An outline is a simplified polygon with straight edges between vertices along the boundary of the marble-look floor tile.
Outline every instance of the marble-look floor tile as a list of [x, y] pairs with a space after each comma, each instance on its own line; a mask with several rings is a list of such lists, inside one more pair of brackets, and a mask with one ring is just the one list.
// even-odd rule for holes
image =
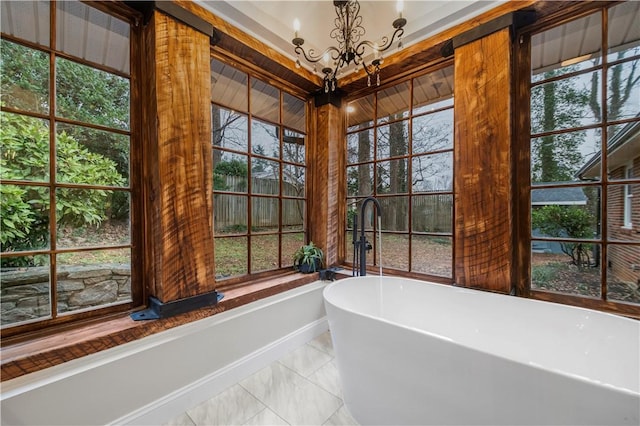
[[335, 356], [330, 332], [327, 331], [309, 342], [308, 344], [319, 350], [323, 351], [332, 356]]
[[241, 386], [250, 392], [279, 416], [292, 425], [319, 425], [326, 421], [343, 403], [340, 399], [278, 362], [275, 362], [239, 383]]
[[322, 366], [308, 377], [308, 379], [339, 398], [343, 399], [342, 389], [339, 374], [335, 360], [331, 360], [331, 361]]
[[195, 424], [186, 412], [178, 416], [173, 419], [167, 423], [166, 423], [162, 426], [195, 426]]
[[291, 369], [306, 377], [321, 367], [332, 359], [330, 355], [307, 344], [290, 352], [278, 361], [282, 363], [282, 364]]
[[242, 424], [257, 414], [266, 407], [250, 393], [240, 386], [236, 384], [214, 397], [202, 403], [191, 409], [187, 410], [187, 413], [194, 422], [196, 426], [203, 425], [233, 425]]
[[268, 408], [265, 409], [249, 420], [243, 425], [250, 426], [248, 425], [254, 426], [289, 425], [288, 423]]
[[355, 420], [353, 418], [344, 405], [342, 405], [322, 426], [357, 426], [360, 424]]

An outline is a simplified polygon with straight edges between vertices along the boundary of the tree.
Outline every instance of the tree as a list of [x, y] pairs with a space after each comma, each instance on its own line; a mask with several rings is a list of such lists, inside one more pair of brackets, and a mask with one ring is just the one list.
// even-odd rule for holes
[[[49, 130], [44, 121], [17, 114], [0, 113], [0, 175], [1, 179], [40, 182], [48, 180], [49, 158]], [[1, 185], [0, 190], [2, 200], [0, 211], [2, 230], [0, 240], [4, 252], [43, 248], [48, 244], [50, 199], [49, 188], [45, 186]], [[61, 182], [108, 186], [120, 186], [125, 181], [118, 171], [115, 162], [80, 145], [76, 139], [63, 131], [56, 136], [57, 181]], [[56, 217], [58, 226], [71, 225], [78, 227], [90, 225], [97, 226], [108, 217], [112, 204], [112, 191], [80, 188], [59, 188], [56, 192]], [[19, 266], [25, 258], [7, 258], [2, 260], [2, 266]]]
[[[589, 89], [585, 87], [579, 87], [574, 79], [562, 79], [546, 83], [533, 89], [531, 95], [531, 105], [532, 133], [539, 133], [548, 132], [560, 129], [578, 127], [582, 125], [582, 120], [588, 115]], [[583, 158], [579, 148], [585, 142], [585, 134], [581, 132], [571, 132], [544, 136], [532, 142], [531, 154], [532, 158], [532, 182], [557, 182], [573, 180], [575, 174], [583, 164]], [[559, 75], [559, 71], [555, 70], [544, 73], [544, 79], [549, 79]], [[563, 67], [562, 73], [573, 71]]]
[[[81, 123], [89, 123], [99, 125], [109, 129], [129, 130], [130, 84], [129, 79], [56, 56], [55, 70], [51, 70], [49, 54], [2, 39], [1, 46], [1, 87], [5, 105], [18, 109], [45, 113], [49, 111], [49, 80], [55, 77], [56, 95], [56, 116], [72, 119]], [[127, 135], [83, 126], [57, 123], [58, 134], [63, 133], [71, 137], [89, 151], [113, 160], [125, 186], [129, 180], [130, 139]], [[125, 193], [117, 192], [113, 208], [114, 216], [120, 218], [127, 218], [129, 214], [129, 200]]]
[[[589, 238], [593, 238], [593, 228], [595, 221], [595, 217], [585, 208], [574, 206], [546, 205], [532, 211], [532, 227], [538, 229], [545, 234], [552, 237], [565, 237], [580, 239]], [[563, 242], [560, 245], [563, 252], [571, 257], [573, 264], [579, 267], [591, 266], [591, 260], [589, 254], [592, 245], [585, 243]]]

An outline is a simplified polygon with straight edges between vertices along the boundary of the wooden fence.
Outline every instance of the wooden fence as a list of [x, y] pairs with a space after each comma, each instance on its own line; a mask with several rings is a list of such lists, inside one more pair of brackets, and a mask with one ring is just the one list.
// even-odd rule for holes
[[[248, 196], [232, 194], [216, 193], [214, 199], [214, 209], [215, 213], [214, 224], [217, 231], [240, 229], [247, 226], [248, 204]], [[279, 221], [279, 198], [252, 196], [251, 201], [252, 205], [251, 212], [251, 226], [259, 228], [277, 228]], [[282, 223], [284, 227], [303, 226], [305, 200], [283, 199]], [[279, 181], [272, 179], [252, 178], [252, 193], [277, 196], [279, 192]], [[226, 182], [226, 191], [241, 192], [247, 192], [247, 179], [242, 177], [225, 176]], [[289, 196], [298, 196], [299, 188], [291, 183], [283, 182], [283, 194]]]

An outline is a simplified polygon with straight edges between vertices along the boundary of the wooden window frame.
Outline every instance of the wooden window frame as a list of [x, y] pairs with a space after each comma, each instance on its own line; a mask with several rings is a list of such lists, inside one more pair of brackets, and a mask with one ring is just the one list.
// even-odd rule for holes
[[[129, 136], [130, 140], [129, 147], [129, 181], [127, 186], [119, 187], [65, 183], [56, 182], [55, 149], [49, 149], [49, 180], [40, 182], [3, 180], [2, 184], [16, 184], [26, 186], [48, 187], [51, 203], [49, 224], [55, 224], [55, 191], [59, 188], [71, 188], [123, 191], [129, 193], [130, 207], [130, 243], [110, 246], [93, 246], [58, 249], [55, 244], [56, 236], [56, 225], [50, 226], [49, 232], [50, 246], [46, 249], [38, 249], [19, 252], [19, 256], [46, 255], [52, 260], [59, 254], [70, 252], [84, 252], [94, 250], [108, 250], [125, 248], [130, 250], [131, 280], [131, 302], [119, 302], [106, 306], [67, 312], [61, 314], [57, 312], [57, 284], [56, 261], [49, 261], [50, 315], [32, 320], [19, 322], [3, 326], [1, 330], [2, 338], [19, 338], [33, 334], [54, 333], [60, 329], [92, 322], [98, 319], [110, 317], [118, 313], [127, 312], [144, 305], [145, 292], [142, 280], [142, 225], [143, 221], [141, 204], [142, 192], [142, 168], [137, 166], [142, 159], [141, 148], [140, 120], [142, 116], [138, 76], [140, 72], [141, 30], [142, 14], [122, 4], [109, 2], [83, 2], [88, 6], [127, 22], [130, 26], [129, 36], [130, 56], [130, 66], [128, 74], [109, 67], [76, 57], [57, 49], [55, 41], [57, 37], [56, 1], [52, 0], [49, 4], [50, 9], [49, 24], [49, 45], [45, 46], [7, 34], [2, 33], [2, 39], [47, 54], [49, 58], [49, 112], [45, 114], [3, 106], [2, 111], [27, 117], [45, 120], [49, 123], [49, 147], [56, 147], [56, 124], [78, 125], [91, 129]], [[56, 83], [55, 64], [58, 57], [130, 80], [130, 93], [129, 130], [121, 130], [56, 116]]]
[[[454, 153], [456, 138], [452, 138], [452, 147], [414, 154], [412, 150], [413, 135], [412, 130], [413, 119], [448, 110], [455, 111], [455, 101], [451, 106], [443, 107], [430, 111], [424, 111], [414, 114], [413, 107], [414, 80], [429, 74], [448, 68], [455, 68], [452, 57], [424, 69], [399, 79], [392, 80], [374, 89], [355, 94], [345, 99], [345, 104], [372, 95], [374, 96], [374, 105], [372, 125], [350, 131], [345, 121], [345, 147], [349, 136], [366, 130], [374, 130], [373, 143], [374, 158], [369, 161], [353, 163], [345, 162], [347, 168], [363, 164], [371, 164], [373, 168], [373, 183], [372, 194], [366, 195], [350, 196], [345, 188], [346, 204], [351, 200], [361, 201], [370, 195], [380, 199], [392, 197], [407, 197], [408, 215], [408, 231], [398, 231], [382, 230], [383, 238], [385, 234], [403, 236], [408, 237], [407, 270], [398, 269], [393, 267], [383, 267], [383, 271], [398, 276], [420, 279], [427, 279], [434, 282], [452, 285], [455, 281], [455, 211], [454, 182], [450, 191], [431, 191], [414, 193], [411, 183], [407, 183], [407, 192], [387, 195], [377, 194], [377, 187], [376, 183], [377, 169], [376, 164], [401, 159], [407, 160], [407, 172], [410, 180], [412, 175], [412, 160], [420, 156], [447, 153]], [[434, 232], [418, 232], [412, 230], [412, 201], [414, 197], [428, 196], [447, 195], [452, 197], [452, 228], [450, 234]], [[451, 277], [440, 276], [413, 270], [413, 253], [412, 236], [443, 237], [451, 239]], [[401, 156], [393, 156], [379, 160], [375, 158], [377, 139], [377, 128], [404, 121], [408, 122], [408, 154]], [[377, 112], [378, 94], [386, 89], [406, 82], [409, 82], [409, 106], [406, 117], [396, 120], [389, 120], [378, 122]], [[345, 220], [346, 227], [345, 252], [349, 254], [353, 253], [353, 242], [350, 236], [353, 231]], [[373, 266], [378, 267], [378, 250], [381, 250], [384, 257], [384, 243], [381, 243], [382, 247], [378, 247], [378, 241], [377, 237], [372, 242]], [[344, 262], [345, 266], [354, 267], [348, 254]], [[374, 220], [373, 232], [377, 235], [377, 225]], [[452, 164], [452, 174], [455, 174], [454, 164]], [[346, 189], [347, 180], [344, 184]]]
[[[530, 96], [532, 87], [552, 81], [589, 73], [598, 69], [604, 71], [601, 80], [602, 99], [606, 101], [607, 85], [606, 71], [612, 66], [637, 60], [638, 56], [609, 61], [607, 57], [608, 53], [608, 10], [622, 2], [613, 2], [605, 4], [583, 4], [579, 10], [561, 11], [518, 31], [514, 38], [515, 59], [514, 100], [518, 117], [513, 120], [516, 130], [515, 143], [519, 151], [514, 166], [517, 171], [515, 187], [519, 189], [516, 199], [516, 212], [520, 211], [517, 221], [517, 229], [514, 235], [518, 242], [516, 255], [518, 268], [516, 274], [516, 295], [547, 301], [604, 311], [636, 318], [640, 318], [640, 305], [607, 299], [607, 269], [605, 263], [601, 267], [601, 295], [599, 299], [584, 296], [548, 291], [531, 289], [531, 206], [530, 195], [533, 188], [530, 177], [530, 143], [532, 136], [530, 125]], [[531, 39], [533, 35], [598, 12], [601, 12], [602, 34], [602, 61], [599, 65], [539, 82], [532, 83], [530, 79], [531, 71]], [[567, 186], [594, 187], [601, 187], [600, 198], [602, 202], [601, 214], [604, 219], [600, 238], [592, 241], [601, 245], [606, 257], [606, 247], [611, 244], [637, 246], [638, 242], [610, 241], [607, 235], [607, 190], [610, 185], [620, 185], [620, 181], [609, 182], [607, 175], [607, 156], [602, 154], [604, 148], [601, 148], [601, 179], [595, 183], [575, 182]], [[608, 121], [607, 116], [607, 107], [602, 105], [602, 121], [591, 125], [536, 134], [535, 137], [581, 130], [601, 129], [605, 146], [608, 127], [614, 124], [626, 124], [639, 121], [639, 117]], [[549, 183], [534, 189], [547, 189], [565, 185]], [[640, 179], [634, 178], [629, 184], [640, 184]]]
[[[282, 252], [282, 236], [289, 234], [303, 234], [303, 241], [307, 240], [308, 236], [307, 221], [309, 204], [307, 198], [309, 185], [308, 176], [307, 151], [309, 120], [309, 111], [308, 104], [300, 95], [285, 85], [251, 68], [220, 54], [212, 54], [211, 59], [218, 61], [247, 75], [247, 111], [234, 111], [232, 107], [211, 100], [211, 106], [232, 111], [247, 117], [247, 134], [250, 142], [252, 125], [253, 120], [270, 125], [276, 126], [279, 130], [279, 148], [282, 153], [285, 131], [290, 131], [304, 135], [306, 141], [305, 146], [305, 163], [297, 163], [283, 160], [282, 156], [277, 158], [262, 156], [251, 151], [250, 143], [246, 152], [213, 145], [213, 140], [211, 147], [219, 151], [246, 156], [250, 168], [251, 160], [255, 158], [278, 162], [279, 168], [279, 190], [277, 195], [256, 193], [252, 193], [250, 178], [248, 178], [247, 192], [219, 191], [213, 190], [213, 196], [220, 194], [247, 197], [247, 233], [216, 236], [214, 231], [214, 241], [219, 238], [244, 238], [247, 242], [247, 252], [246, 267], [247, 273], [219, 280], [216, 276], [216, 282], [218, 290], [223, 291], [249, 285], [255, 282], [269, 277], [275, 274], [293, 271], [292, 264], [285, 264], [282, 257], [287, 255]], [[251, 92], [253, 79], [276, 88], [279, 95], [279, 118], [277, 122], [258, 116], [254, 116], [251, 110]], [[278, 231], [272, 232], [252, 232], [251, 216], [252, 212], [251, 198], [267, 198], [277, 200], [279, 206], [278, 219]], [[252, 252], [251, 241], [252, 237], [272, 236], [276, 234], [278, 241], [278, 263], [276, 268], [252, 272]], [[283, 167], [288, 165], [305, 168], [305, 192], [304, 197], [296, 197], [288, 195], [283, 195], [282, 189], [283, 179]], [[305, 103], [305, 132], [295, 129], [284, 124], [284, 97], [285, 93], [298, 99]], [[283, 200], [302, 200], [305, 204], [302, 230], [287, 231], [282, 229], [283, 225]]]

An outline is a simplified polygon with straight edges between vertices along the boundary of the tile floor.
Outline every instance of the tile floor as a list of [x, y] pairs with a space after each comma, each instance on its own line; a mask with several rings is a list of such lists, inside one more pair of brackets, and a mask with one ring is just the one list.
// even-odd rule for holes
[[166, 426], [221, 425], [357, 425], [344, 406], [337, 368], [335, 362], [330, 333], [326, 332], [315, 339], [289, 353], [282, 358], [210, 399], [192, 408], [169, 422]]

